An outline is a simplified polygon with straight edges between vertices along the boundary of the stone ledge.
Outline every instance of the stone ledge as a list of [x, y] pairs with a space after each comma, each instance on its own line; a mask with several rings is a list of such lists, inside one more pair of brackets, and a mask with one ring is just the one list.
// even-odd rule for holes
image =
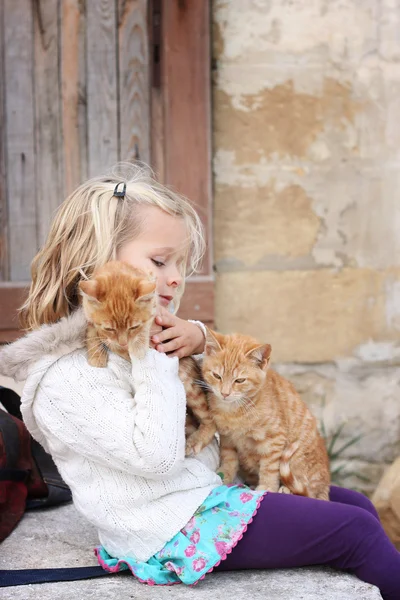
[[[130, 574], [120, 574], [102, 579], [25, 586], [1, 589], [1, 600], [54, 600], [70, 600], [74, 598], [81, 600], [139, 598], [143, 600], [162, 600], [168, 598], [190, 600], [195, 598], [203, 600], [224, 600], [228, 595], [239, 598], [247, 597], [257, 600], [333, 600], [380, 600], [378, 589], [362, 582], [352, 576], [321, 568], [303, 568], [305, 569], [237, 572], [210, 574], [194, 588], [180, 586], [155, 588], [138, 583]], [[42, 568], [96, 565], [92, 550], [97, 543], [96, 532], [76, 511], [72, 505], [27, 513], [17, 528], [2, 544], [0, 569], [23, 568]]]

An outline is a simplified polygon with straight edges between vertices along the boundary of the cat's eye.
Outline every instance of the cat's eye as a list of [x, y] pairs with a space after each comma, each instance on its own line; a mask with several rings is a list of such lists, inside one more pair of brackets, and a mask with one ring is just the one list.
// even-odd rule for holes
[[218, 373], [214, 372], [212, 374], [216, 379], [220, 380], [222, 379], [220, 375]]
[[110, 332], [114, 332], [117, 331], [113, 328], [107, 327], [102, 328], [106, 331]]
[[135, 330], [138, 328], [139, 328], [140, 325], [138, 324], [130, 327], [129, 328], [128, 330], [130, 331]]
[[240, 384], [245, 382], [246, 380], [246, 378], [239, 378], [235, 380], [235, 383], [239, 383]]

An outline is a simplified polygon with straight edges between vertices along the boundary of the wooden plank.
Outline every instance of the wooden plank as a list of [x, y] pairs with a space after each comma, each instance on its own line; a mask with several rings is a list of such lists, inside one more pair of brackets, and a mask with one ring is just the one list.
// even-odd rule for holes
[[6, 134], [5, 111], [5, 102], [4, 57], [5, 50], [4, 43], [4, 6], [0, 2], [0, 280], [7, 280], [9, 276], [8, 243], [8, 227], [7, 200], [6, 191], [7, 187], [5, 154]]
[[86, 7], [87, 29], [87, 91], [88, 113], [88, 173], [90, 177], [101, 174], [119, 159], [118, 126], [117, 52], [116, 33], [116, 15], [115, 0], [99, 0], [87, 2]]
[[7, 196], [9, 235], [10, 276], [13, 281], [29, 279], [30, 263], [38, 248], [37, 231], [35, 160], [34, 127], [33, 64], [33, 35], [32, 4], [23, 0], [4, 0], [4, 32], [5, 62], [5, 88], [7, 136], [6, 147], [7, 177]]
[[120, 154], [121, 160], [132, 161], [138, 158], [148, 164], [150, 160], [150, 98], [149, 65], [149, 47], [147, 17], [147, 0], [118, 0], [118, 28], [119, 88], [119, 107], [120, 113], [119, 124]]
[[150, 119], [151, 125], [151, 155], [150, 164], [160, 182], [165, 183], [165, 155], [164, 116], [164, 101], [161, 74], [161, 54], [162, 36], [161, 32], [162, 14], [162, 0], [149, 0], [149, 37], [150, 53], [151, 95], [150, 103], [151, 111]]
[[202, 219], [206, 229], [208, 251], [203, 264], [202, 274], [212, 275], [211, 196], [211, 149], [210, 92], [211, 88], [210, 75], [210, 25], [209, 2], [204, 0], [194, 2], [184, 1], [162, 2], [162, 55], [161, 59], [164, 113], [165, 157], [165, 181], [190, 199], [194, 204]]
[[64, 198], [63, 151], [62, 130], [61, 93], [61, 80], [59, 70], [59, 5], [58, 0], [35, 0], [34, 5], [34, 69], [36, 152], [36, 172], [38, 240], [40, 245], [45, 242], [55, 211]]
[[10, 343], [14, 341], [20, 337], [24, 335], [24, 332], [20, 330], [0, 330], [0, 344]]
[[70, 193], [88, 177], [87, 164], [87, 126], [86, 69], [86, 47], [85, 30], [86, 26], [85, 11], [85, 3], [81, 0], [63, 0], [61, 4], [61, 69], [62, 91], [62, 117], [64, 146], [65, 196]]
[[16, 330], [19, 328], [18, 317], [18, 310], [25, 300], [29, 290], [29, 283], [25, 282], [17, 285], [8, 282], [0, 283], [0, 332], [10, 330]]

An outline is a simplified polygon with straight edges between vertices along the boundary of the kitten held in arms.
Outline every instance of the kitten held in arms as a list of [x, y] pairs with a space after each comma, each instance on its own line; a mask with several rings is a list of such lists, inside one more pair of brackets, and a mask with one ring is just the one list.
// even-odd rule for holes
[[[95, 367], [106, 367], [108, 360], [108, 349], [130, 361], [129, 352], [140, 358], [144, 356], [150, 344], [150, 331], [156, 312], [156, 283], [152, 275], [120, 261], [111, 261], [96, 271], [90, 280], [80, 282], [79, 286], [83, 297], [82, 304], [88, 323], [86, 341], [89, 364]], [[179, 375], [185, 389], [190, 414], [187, 421], [186, 455], [197, 454], [211, 442], [216, 432], [216, 427], [209, 412], [206, 395], [202, 386], [201, 371], [196, 361], [190, 357], [185, 357], [179, 361]]]
[[111, 261], [96, 271], [90, 280], [80, 282], [79, 286], [83, 297], [82, 304], [88, 323], [86, 340], [89, 364], [95, 367], [106, 367], [108, 360], [108, 349], [120, 355], [129, 361], [129, 351], [140, 358], [144, 356], [149, 345], [150, 331], [156, 311], [156, 299], [155, 295], [156, 283], [152, 275], [119, 261]]
[[225, 484], [232, 483], [240, 469], [247, 483], [256, 483], [257, 489], [301, 495], [324, 500], [329, 500], [330, 473], [328, 456], [324, 442], [318, 431], [317, 422], [290, 382], [269, 368], [271, 347], [243, 334], [223, 335], [208, 331], [202, 369], [203, 377], [209, 389], [208, 400], [211, 413], [220, 434], [221, 474]]

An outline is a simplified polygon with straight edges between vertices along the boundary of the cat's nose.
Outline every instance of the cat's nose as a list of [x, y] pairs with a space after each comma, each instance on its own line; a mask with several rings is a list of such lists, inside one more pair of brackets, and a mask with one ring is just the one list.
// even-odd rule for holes
[[221, 395], [225, 398], [229, 397], [230, 393], [227, 393], [221, 392]]

